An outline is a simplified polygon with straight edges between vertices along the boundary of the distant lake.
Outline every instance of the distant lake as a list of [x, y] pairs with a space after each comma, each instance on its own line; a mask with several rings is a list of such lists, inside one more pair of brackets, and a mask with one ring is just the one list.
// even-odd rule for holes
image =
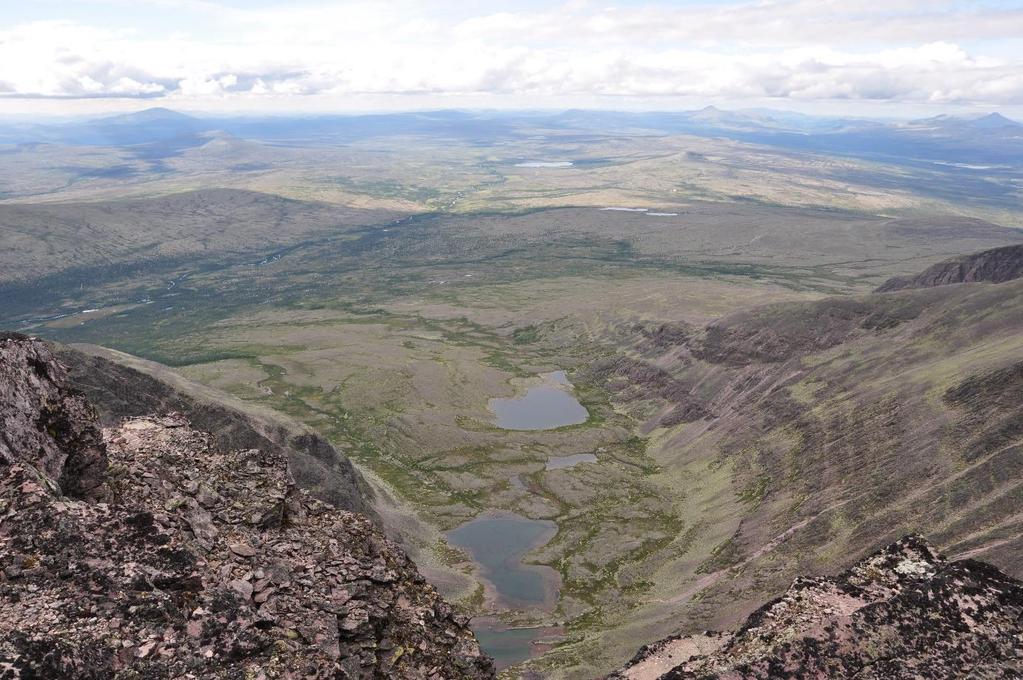
[[544, 430], [586, 422], [589, 414], [583, 406], [571, 393], [571, 386], [564, 371], [557, 371], [544, 375], [544, 384], [528, 388], [524, 395], [513, 398], [497, 398], [489, 400], [489, 408], [495, 413], [497, 426], [505, 429], [516, 430]]

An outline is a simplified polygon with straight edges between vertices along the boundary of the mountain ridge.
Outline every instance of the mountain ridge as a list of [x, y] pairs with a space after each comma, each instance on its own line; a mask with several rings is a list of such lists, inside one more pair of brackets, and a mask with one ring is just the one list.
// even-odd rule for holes
[[55, 356], [68, 366], [68, 379], [97, 410], [99, 422], [106, 427], [118, 425], [123, 418], [170, 412], [182, 413], [195, 428], [212, 433], [215, 445], [224, 450], [257, 448], [274, 451], [287, 458], [290, 470], [297, 484], [316, 498], [337, 508], [376, 518], [372, 505], [373, 491], [347, 457], [318, 433], [280, 413], [242, 402], [216, 390], [187, 381], [161, 365], [101, 347], [86, 345], [66, 346], [54, 345]]
[[[650, 438], [647, 453], [661, 470], [656, 478], [670, 490], [682, 486], [680, 509], [686, 521], [678, 537], [618, 578], [646, 580], [654, 591], [614, 634], [659, 639], [674, 632], [732, 628], [796, 577], [831, 573], [906, 533], [920, 533], [954, 559], [981, 559], [1017, 579], [1023, 547], [1018, 513], [1023, 383], [1023, 279], [997, 284], [976, 283], [772, 304], [735, 312], [702, 327], [683, 323], [637, 324], [618, 333], [634, 338], [622, 345], [623, 361], [595, 361], [587, 378], [607, 389], [616, 408], [634, 415]], [[620, 644], [610, 633], [598, 640], [603, 647]]]
[[181, 413], [131, 417], [101, 431], [89, 403], [69, 386], [65, 368], [43, 342], [19, 334], [0, 335], [0, 415], [5, 423], [0, 460], [0, 669], [9, 679], [64, 678], [71, 680], [148, 677], [264, 678], [435, 678], [493, 679], [495, 671], [468, 628], [468, 617], [455, 611], [428, 585], [399, 546], [384, 537], [368, 518], [322, 504], [296, 488], [283, 453], [272, 448], [227, 450], [217, 447], [212, 436], [194, 429]]
[[1010, 245], [949, 259], [938, 263], [917, 274], [890, 279], [877, 288], [875, 292], [886, 292], [918, 288], [924, 288], [961, 283], [981, 282], [1002, 283], [1023, 277], [1023, 245]]

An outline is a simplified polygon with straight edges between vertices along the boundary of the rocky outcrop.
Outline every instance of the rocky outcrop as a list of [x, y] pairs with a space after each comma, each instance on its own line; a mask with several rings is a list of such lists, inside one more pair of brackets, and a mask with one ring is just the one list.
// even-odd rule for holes
[[797, 579], [785, 594], [752, 614], [737, 632], [724, 634], [679, 635], [642, 649], [626, 667], [609, 677], [617, 679], [746, 678], [957, 678], [961, 677], [988, 678], [1015, 677], [1023, 673], [1023, 584], [985, 563], [973, 560], [945, 561], [920, 536], [909, 536], [865, 559], [837, 577]]
[[375, 517], [371, 504], [373, 492], [347, 457], [317, 432], [281, 414], [246, 403], [211, 388], [188, 381], [161, 365], [112, 350], [90, 345], [58, 346], [54, 347], [57, 357], [69, 367], [69, 379], [97, 409], [101, 424], [112, 425], [127, 417], [172, 411], [184, 413], [194, 427], [213, 434], [215, 446], [221, 449], [247, 449], [252, 448], [279, 453], [286, 457], [297, 483], [314, 497], [339, 508]]
[[692, 394], [692, 387], [673, 377], [666, 371], [655, 366], [624, 356], [618, 356], [613, 358], [596, 360], [588, 369], [587, 377], [591, 380], [599, 380], [621, 403], [658, 398], [671, 405], [670, 410], [661, 418], [660, 425], [664, 427], [697, 421], [710, 415], [705, 405]]
[[[99, 431], [87, 402], [66, 390], [63, 369], [40, 341], [8, 336], [4, 339], [0, 381], [5, 450], [0, 465], [0, 678], [33, 678], [490, 678], [494, 670], [468, 628], [468, 618], [456, 612], [424, 581], [399, 546], [385, 538], [366, 517], [322, 504], [294, 485], [284, 453], [274, 449], [223, 450], [209, 434], [195, 430], [181, 414], [132, 418]], [[75, 498], [63, 489], [89, 491]], [[71, 426], [71, 437], [52, 421]], [[38, 419], [36, 413], [53, 412], [49, 419]]]
[[979, 282], [1001, 283], [1023, 277], [1023, 245], [1011, 245], [947, 260], [934, 265], [920, 273], [912, 276], [891, 278], [878, 288], [875, 292], [886, 292], [905, 289], [933, 287], [958, 283]]
[[56, 360], [50, 348], [42, 343], [29, 341], [24, 335], [3, 332], [0, 336], [0, 412], [3, 416], [0, 432], [0, 463], [8, 466], [23, 462], [31, 464], [57, 485], [62, 493], [74, 497], [85, 497], [93, 493], [101, 481], [106, 465], [101, 436], [95, 421], [95, 411], [85, 399], [68, 388], [66, 368]]

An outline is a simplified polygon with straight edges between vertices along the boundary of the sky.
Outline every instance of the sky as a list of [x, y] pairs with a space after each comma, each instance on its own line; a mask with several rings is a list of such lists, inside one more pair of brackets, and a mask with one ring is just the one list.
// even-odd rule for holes
[[813, 112], [903, 116], [942, 112], [998, 110], [1019, 117], [1023, 112], [1023, 0], [806, 0], [594, 2], [376, 0], [372, 2], [317, 0], [0, 0], [0, 113], [66, 115], [165, 106], [181, 110], [260, 113], [471, 108], [557, 109], [575, 107], [617, 109], [679, 109], [712, 104], [728, 108], [764, 106]]

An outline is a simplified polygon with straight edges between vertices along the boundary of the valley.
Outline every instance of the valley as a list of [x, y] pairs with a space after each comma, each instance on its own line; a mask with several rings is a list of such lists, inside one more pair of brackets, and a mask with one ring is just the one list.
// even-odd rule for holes
[[[254, 407], [277, 410], [313, 428], [354, 461], [376, 491], [375, 510], [442, 594], [477, 617], [476, 631], [511, 677], [589, 678], [620, 666], [640, 645], [676, 631], [732, 626], [800, 574], [834, 572], [908, 531], [922, 531], [950, 555], [977, 555], [1018, 576], [1020, 543], [1016, 369], [1023, 358], [1019, 280], [874, 293], [888, 278], [915, 274], [950, 257], [1023, 242], [1017, 194], [995, 192], [960, 202], [957, 181], [930, 181], [956, 169], [917, 169], [853, 155], [802, 151], [668, 130], [598, 136], [519, 120], [513, 133], [451, 133], [452, 143], [384, 135], [318, 144], [206, 137], [124, 177], [94, 176], [72, 182], [40, 170], [31, 188], [8, 185], [0, 214], [9, 249], [0, 278], [0, 323], [65, 343], [95, 343], [165, 364], [182, 377], [226, 392]], [[124, 162], [143, 164], [137, 148], [105, 145], [92, 159], [110, 172]], [[965, 395], [979, 389], [1000, 396], [982, 409]], [[52, 148], [17, 149], [29, 168]]]

